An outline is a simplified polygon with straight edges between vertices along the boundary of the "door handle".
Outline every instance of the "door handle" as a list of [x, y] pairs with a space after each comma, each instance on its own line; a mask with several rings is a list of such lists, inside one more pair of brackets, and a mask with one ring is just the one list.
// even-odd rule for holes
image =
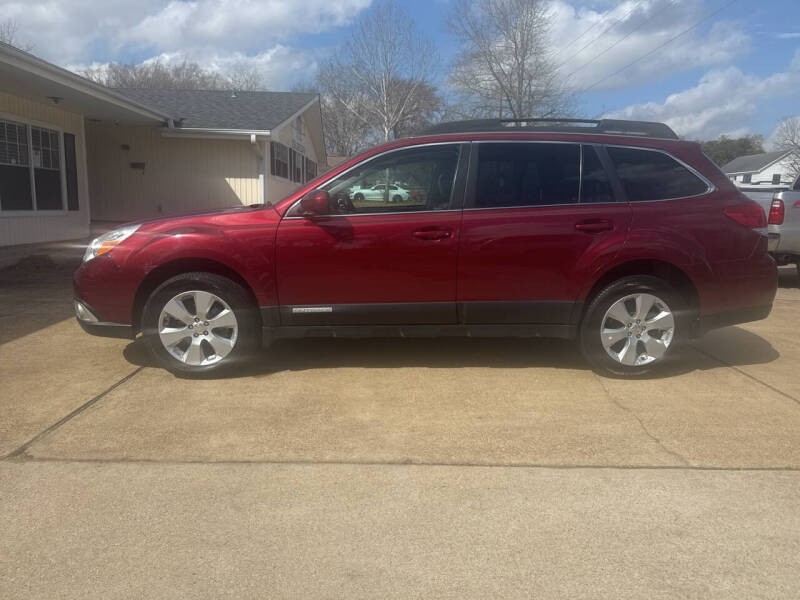
[[593, 219], [579, 222], [575, 224], [575, 229], [589, 233], [595, 233], [612, 230], [614, 229], [614, 224], [612, 221], [604, 219]]
[[413, 236], [418, 239], [433, 241], [441, 240], [449, 238], [453, 235], [452, 231], [441, 229], [425, 229], [423, 230], [418, 230], [413, 233]]

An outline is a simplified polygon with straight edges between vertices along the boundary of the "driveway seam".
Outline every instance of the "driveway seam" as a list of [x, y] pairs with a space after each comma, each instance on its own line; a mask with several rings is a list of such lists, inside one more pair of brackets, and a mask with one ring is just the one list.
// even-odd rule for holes
[[754, 381], [799, 405], [800, 405], [800, 400], [789, 394], [746, 372], [735, 365], [715, 356], [707, 351], [699, 348], [695, 345], [692, 345], [693, 349], [719, 363], [734, 370], [740, 374]]
[[800, 472], [800, 466], [750, 467], [699, 465], [647, 465], [619, 464], [599, 465], [593, 464], [503, 463], [437, 462], [432, 462], [401, 460], [394, 461], [346, 460], [305, 460], [301, 459], [289, 460], [207, 460], [203, 459], [193, 460], [150, 459], [144, 458], [122, 458], [108, 459], [94, 458], [38, 457], [21, 454], [8, 462], [23, 464], [37, 463], [114, 464], [169, 465], [177, 466], [186, 465], [276, 465], [299, 466], [311, 465], [348, 466], [443, 467], [476, 468], [524, 468], [558, 470], [574, 470], [578, 469], [597, 470], [675, 470], [698, 471], [749, 472]]
[[622, 404], [616, 397], [611, 394], [599, 376], [593, 373], [593, 375], [603, 390], [610, 402], [622, 410], [628, 413], [635, 418], [643, 432], [661, 448], [665, 452], [677, 459], [685, 466], [691, 466], [689, 461], [681, 454], [666, 447], [663, 441], [650, 432], [642, 420], [636, 412], [630, 408]]
[[144, 369], [146, 367], [140, 366], [126, 376], [113, 384], [109, 387], [63, 417], [8, 454], [0, 458], [1, 461], [21, 456], [34, 444], [55, 431], [69, 421], [94, 405], [111, 392], [128, 381]]

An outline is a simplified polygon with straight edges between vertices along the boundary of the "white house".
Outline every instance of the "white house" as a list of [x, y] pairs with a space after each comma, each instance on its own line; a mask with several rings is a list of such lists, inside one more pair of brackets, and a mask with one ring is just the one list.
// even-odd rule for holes
[[0, 246], [88, 237], [92, 220], [123, 221], [199, 210], [275, 202], [326, 168], [319, 96], [301, 93], [176, 90], [132, 90], [110, 89], [0, 42]]
[[792, 151], [783, 151], [778, 151], [737, 157], [722, 167], [723, 172], [740, 188], [777, 189], [787, 189], [791, 187], [798, 175], [792, 173]]

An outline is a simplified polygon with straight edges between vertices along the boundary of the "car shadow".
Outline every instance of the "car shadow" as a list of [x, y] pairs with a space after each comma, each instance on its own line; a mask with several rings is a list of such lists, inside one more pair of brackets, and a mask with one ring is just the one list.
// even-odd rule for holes
[[[400, 368], [407, 367], [452, 368], [478, 367], [495, 368], [551, 368], [575, 370], [590, 370], [589, 366], [580, 353], [575, 342], [559, 339], [489, 338], [457, 338], [411, 339], [405, 338], [359, 339], [321, 338], [317, 339], [279, 340], [268, 348], [260, 350], [252, 360], [218, 375], [212, 374], [201, 377], [216, 379], [263, 376], [283, 371], [300, 371], [312, 369], [349, 368]], [[769, 342], [756, 334], [738, 327], [729, 327], [708, 334], [706, 338], [692, 342], [673, 359], [649, 378], [661, 379], [677, 376], [693, 371], [772, 362], [780, 356]], [[140, 338], [125, 347], [124, 355], [129, 362], [140, 366], [157, 367]]]

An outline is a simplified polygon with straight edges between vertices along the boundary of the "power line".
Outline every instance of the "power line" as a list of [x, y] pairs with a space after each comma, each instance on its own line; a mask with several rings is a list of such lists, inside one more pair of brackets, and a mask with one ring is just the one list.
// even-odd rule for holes
[[602, 38], [605, 34], [630, 16], [642, 2], [644, 0], [637, 0], [637, 1], [628, 13], [623, 16], [618, 18], [597, 36], [585, 44], [576, 52], [555, 67], [556, 71], [566, 64], [576, 56], [577, 56], [585, 49], [593, 43]]
[[660, 10], [656, 12], [648, 18], [646, 19], [634, 28], [627, 34], [618, 40], [610, 46], [579, 67], [568, 74], [565, 78], [566, 79], [594, 62], [633, 34], [656, 17], [663, 13], [669, 8], [674, 7], [676, 3], [672, 2], [667, 4]]
[[564, 49], [570, 47], [577, 42], [593, 29], [604, 22], [607, 15], [615, 9], [611, 9], [613, 10], [605, 14], [597, 21], [576, 38], [567, 44], [552, 57], [552, 61], [553, 60], [563, 53]]
[[637, 63], [653, 54], [662, 48], [679, 38], [693, 30], [706, 21], [715, 16], [739, 0], [730, 0], [730, 1], [689, 27], [645, 54], [610, 74], [598, 80], [588, 87], [581, 89], [578, 93], [583, 93], [593, 88]]

